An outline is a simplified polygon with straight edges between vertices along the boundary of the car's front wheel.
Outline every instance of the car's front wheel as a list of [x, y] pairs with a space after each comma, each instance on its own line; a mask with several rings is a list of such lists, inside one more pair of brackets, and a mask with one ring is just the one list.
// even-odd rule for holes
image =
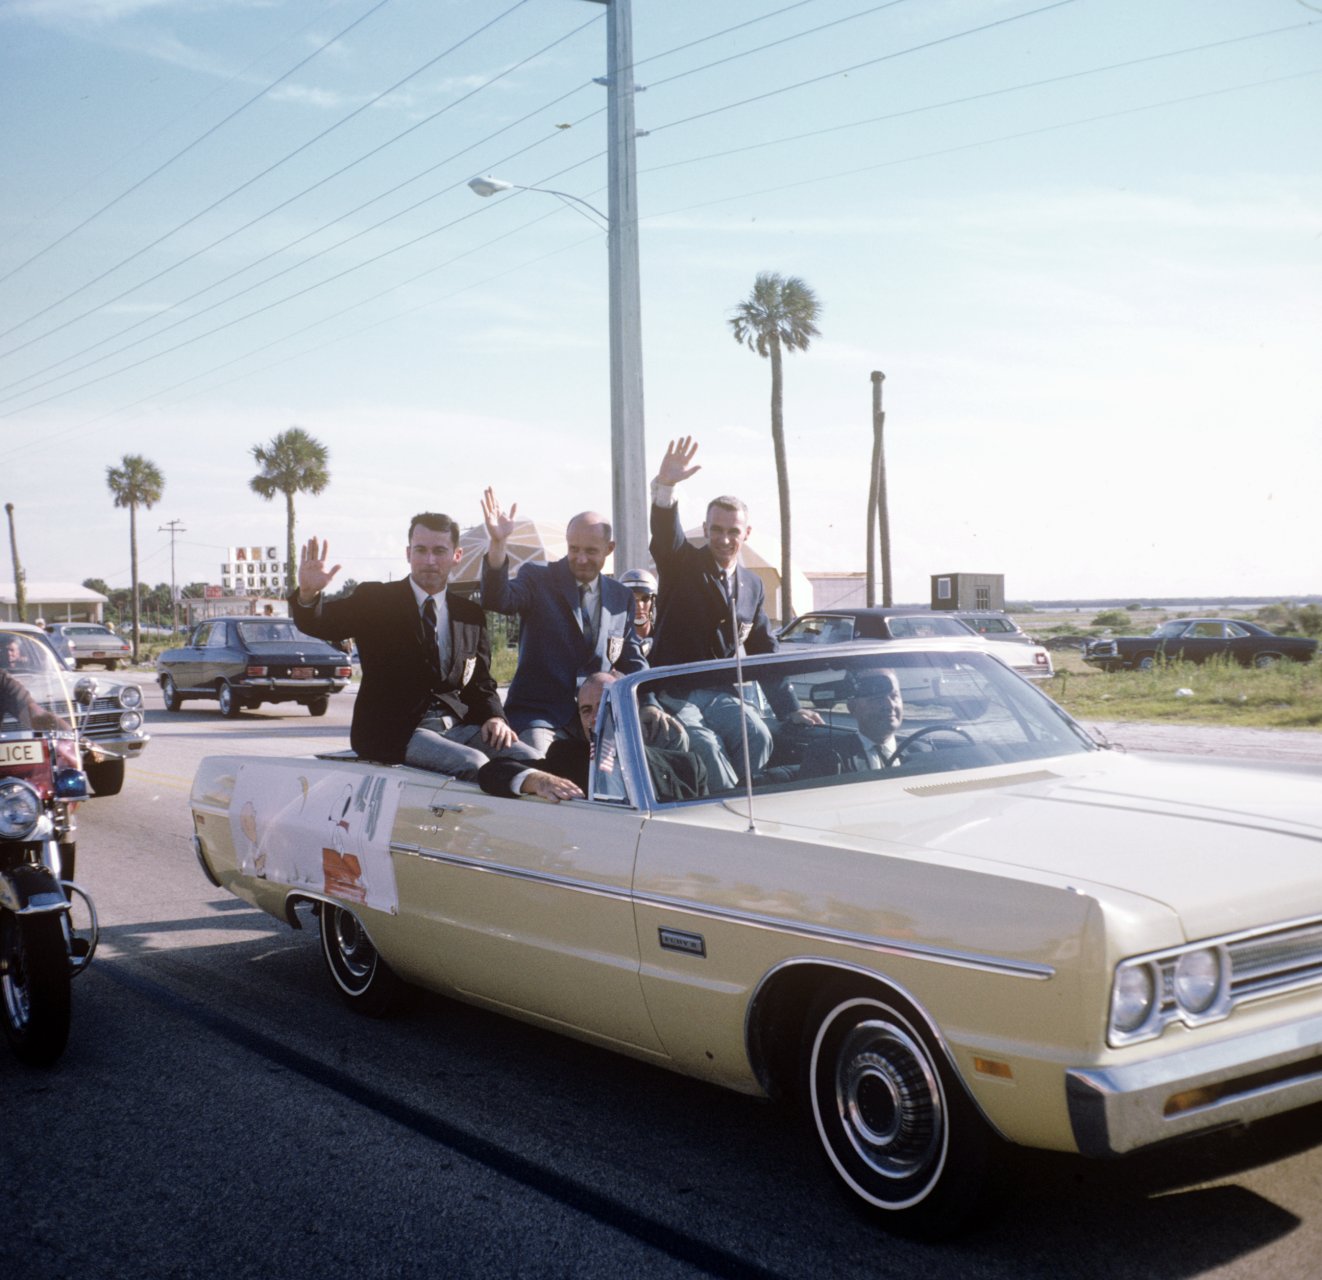
[[953, 1234], [980, 1210], [995, 1139], [926, 1027], [908, 1003], [890, 990], [843, 983], [826, 990], [816, 1003], [806, 1025], [801, 1055], [800, 1085], [817, 1143], [843, 1187], [854, 1197], [855, 1204], [880, 1218], [882, 1226], [909, 1235], [932, 1239]]
[[1153, 669], [1156, 664], [1156, 655], [1152, 653], [1145, 653], [1138, 656], [1133, 663], [1134, 669], [1147, 671]]
[[323, 902], [320, 906], [320, 931], [323, 953], [330, 973], [342, 998], [355, 1010], [369, 1017], [383, 1017], [396, 1010], [404, 1001], [408, 988], [379, 955], [361, 924], [351, 911]]
[[125, 781], [125, 760], [120, 758], [85, 763], [84, 768], [90, 787], [96, 796], [107, 797], [119, 794]]
[[66, 1044], [70, 1025], [70, 966], [61, 916], [53, 911], [20, 917], [9, 910], [0, 910], [0, 1010], [5, 1036], [18, 1059], [31, 1066], [49, 1066], [60, 1056]]
[[228, 683], [222, 683], [218, 690], [218, 697], [219, 709], [222, 715], [227, 718], [237, 718], [244, 708], [242, 703], [232, 686]]
[[176, 685], [172, 677], [165, 675], [161, 681], [161, 688], [166, 712], [178, 712], [181, 708], [183, 700], [180, 696]]

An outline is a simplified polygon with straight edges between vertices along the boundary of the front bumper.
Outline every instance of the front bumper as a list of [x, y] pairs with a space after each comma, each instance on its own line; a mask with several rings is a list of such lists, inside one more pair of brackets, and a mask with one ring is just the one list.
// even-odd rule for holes
[[1159, 1142], [1225, 1126], [1251, 1122], [1322, 1101], [1322, 1020], [1321, 1016], [1121, 1067], [1073, 1070], [1066, 1073], [1067, 1102], [1075, 1139], [1081, 1153], [1088, 1156], [1117, 1155]]
[[90, 734], [84, 732], [81, 739], [101, 758], [117, 758], [126, 759], [135, 757], [140, 754], [150, 740], [150, 735], [143, 734], [127, 735], [108, 735]]

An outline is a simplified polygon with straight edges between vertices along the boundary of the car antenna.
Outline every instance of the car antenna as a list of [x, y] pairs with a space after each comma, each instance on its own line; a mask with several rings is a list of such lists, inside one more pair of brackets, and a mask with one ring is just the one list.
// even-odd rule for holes
[[747, 832], [756, 834], [753, 801], [753, 785], [751, 771], [751, 757], [745, 706], [743, 695], [742, 645], [739, 632], [737, 579], [738, 565], [736, 561], [730, 576], [731, 589], [730, 593], [731, 621], [733, 635], [741, 744], [748, 813]]

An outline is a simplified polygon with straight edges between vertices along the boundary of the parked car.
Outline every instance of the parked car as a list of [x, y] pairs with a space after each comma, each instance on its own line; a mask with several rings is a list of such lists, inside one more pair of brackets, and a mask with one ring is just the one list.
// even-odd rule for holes
[[[899, 642], [814, 648], [640, 672], [610, 684], [596, 722], [587, 799], [559, 803], [485, 792], [474, 783], [351, 757], [215, 756], [200, 762], [191, 793], [196, 855], [212, 883], [297, 928], [310, 907], [334, 990], [355, 1010], [380, 1016], [414, 984], [743, 1092], [796, 1100], [832, 1175], [859, 1206], [903, 1231], [947, 1233], [1009, 1174], [1003, 1142], [1100, 1158], [1322, 1102], [1322, 884], [1316, 854], [1322, 799], [1312, 779], [1251, 769], [1152, 761], [1102, 749], [1052, 701], [979, 647]], [[695, 799], [663, 801], [674, 755], [647, 744], [639, 707], [695, 711], [716, 692], [746, 698], [754, 686], [790, 689], [823, 723], [774, 722], [775, 753], [746, 787], [699, 789]], [[885, 712], [895, 741], [888, 765], [866, 762], [858, 746]]]
[[[840, 644], [865, 639], [891, 640], [921, 638], [931, 639], [940, 638], [989, 644], [992, 637], [979, 637], [970, 625], [951, 613], [906, 607], [875, 606], [840, 608], [800, 615], [779, 632], [780, 644]], [[1049, 651], [1024, 637], [1028, 646], [1022, 652], [1009, 650], [997, 645], [987, 651], [1028, 679], [1049, 679], [1055, 674]]]
[[98, 623], [71, 622], [47, 624], [46, 631], [53, 647], [76, 669], [93, 664], [103, 665], [107, 671], [115, 671], [120, 662], [128, 662], [132, 656], [132, 646], [108, 627]]
[[[105, 797], [119, 794], [125, 781], [126, 761], [140, 754], [150, 740], [145, 728], [141, 689], [134, 683], [84, 675], [73, 684], [73, 703], [84, 751], [83, 767], [95, 796]], [[0, 626], [0, 666], [19, 669], [32, 663], [27, 646], [38, 645], [53, 653], [64, 668], [69, 665], [46, 632], [36, 626], [15, 622], [2, 622]]]
[[955, 610], [952, 615], [966, 624], [978, 634], [989, 640], [1026, 644], [1034, 644], [1034, 640], [1024, 632], [1015, 620], [1003, 611], [969, 611]]
[[178, 711], [187, 698], [217, 698], [221, 714], [231, 718], [265, 703], [298, 702], [314, 716], [325, 715], [331, 694], [341, 691], [353, 676], [349, 660], [339, 648], [300, 632], [288, 618], [238, 616], [209, 619], [195, 626], [185, 647], [164, 651], [157, 659], [158, 677], [167, 711]]
[[1315, 639], [1278, 636], [1263, 626], [1247, 621], [1211, 618], [1189, 618], [1166, 621], [1148, 636], [1103, 638], [1089, 641], [1084, 651], [1084, 662], [1103, 670], [1150, 669], [1160, 660], [1201, 663], [1214, 657], [1228, 657], [1245, 666], [1265, 667], [1282, 660], [1310, 661], [1319, 644]]

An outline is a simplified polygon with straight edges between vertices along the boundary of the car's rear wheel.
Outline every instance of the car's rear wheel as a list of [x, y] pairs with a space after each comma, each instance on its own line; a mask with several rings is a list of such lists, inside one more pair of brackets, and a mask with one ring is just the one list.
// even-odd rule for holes
[[825, 991], [814, 1006], [806, 1025], [801, 1053], [800, 1086], [817, 1144], [854, 1204], [892, 1230], [928, 1239], [953, 1234], [982, 1208], [995, 1139], [921, 1019], [906, 1001], [886, 988], [839, 983]]
[[383, 1017], [397, 1009], [404, 1002], [408, 987], [380, 957], [361, 924], [351, 911], [323, 902], [320, 906], [320, 931], [323, 953], [332, 978], [342, 998], [355, 1010], [369, 1017]]
[[86, 762], [84, 767], [90, 787], [96, 796], [107, 797], [119, 794], [123, 787], [125, 776], [125, 760], [121, 758], [94, 762]]
[[323, 716], [327, 713], [330, 704], [330, 700], [329, 696], [322, 696], [310, 700], [305, 704], [311, 716], [318, 717]]
[[222, 715], [227, 718], [237, 718], [243, 710], [243, 704], [231, 685], [226, 682], [220, 685], [218, 689], [218, 697], [219, 709]]
[[161, 687], [166, 712], [176, 712], [180, 710], [183, 700], [179, 694], [177, 687], [171, 676], [162, 676]]
[[105, 665], [106, 670], [110, 672], [117, 670], [119, 664], [117, 660], [108, 660]]
[[1282, 654], [1267, 652], [1263, 652], [1255, 655], [1253, 659], [1253, 666], [1256, 668], [1265, 668], [1270, 667], [1282, 660]]

